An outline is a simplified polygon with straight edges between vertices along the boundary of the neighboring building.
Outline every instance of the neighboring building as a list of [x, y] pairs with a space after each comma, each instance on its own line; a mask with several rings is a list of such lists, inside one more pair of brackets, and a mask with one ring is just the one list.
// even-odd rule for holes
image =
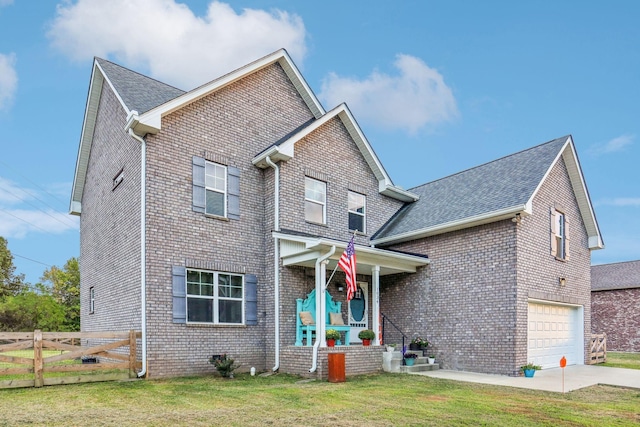
[[591, 277], [592, 333], [596, 334], [607, 333], [607, 350], [629, 352], [640, 352], [640, 261], [633, 261], [591, 266]]
[[[512, 375], [529, 360], [550, 368], [564, 354], [572, 364], [584, 363], [590, 331], [590, 251], [604, 247], [570, 135], [408, 191], [394, 185], [345, 103], [326, 112], [285, 51], [281, 50], [186, 93], [97, 57], [94, 63], [72, 192], [71, 212], [81, 216], [81, 326], [83, 331], [143, 329], [143, 374], [156, 377], [209, 372], [208, 356], [230, 352], [244, 367], [326, 377], [326, 347], [323, 339], [318, 346], [296, 346], [296, 301], [315, 289], [318, 295], [352, 236], [356, 238], [358, 296], [348, 304], [338, 286], [346, 278], [339, 268], [327, 288], [335, 301], [342, 302], [342, 316], [351, 329], [351, 342], [358, 345], [357, 330], [379, 330], [383, 314], [409, 336], [427, 336], [442, 367]], [[347, 375], [380, 370], [382, 346], [339, 346], [347, 355]], [[324, 337], [324, 322], [318, 323], [318, 336]], [[399, 339], [389, 331], [387, 340]]]

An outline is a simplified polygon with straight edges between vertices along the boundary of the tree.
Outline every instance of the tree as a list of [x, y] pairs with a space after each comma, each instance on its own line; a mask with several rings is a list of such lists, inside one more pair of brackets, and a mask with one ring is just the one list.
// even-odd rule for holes
[[13, 263], [13, 256], [8, 248], [6, 239], [0, 236], [0, 300], [4, 299], [5, 297], [18, 294], [25, 285], [23, 274], [17, 275], [15, 273], [15, 267]]
[[36, 287], [23, 289], [19, 294], [7, 296], [4, 301], [0, 303], [0, 330], [5, 331], [23, 332], [38, 329], [45, 331], [60, 331], [65, 322], [65, 308], [55, 300], [51, 294], [47, 293], [48, 289], [41, 285]]
[[62, 331], [80, 331], [80, 276], [78, 258], [72, 257], [67, 261], [62, 269], [54, 266], [44, 272], [41, 278], [42, 282], [51, 284], [51, 296], [65, 309], [65, 320]]

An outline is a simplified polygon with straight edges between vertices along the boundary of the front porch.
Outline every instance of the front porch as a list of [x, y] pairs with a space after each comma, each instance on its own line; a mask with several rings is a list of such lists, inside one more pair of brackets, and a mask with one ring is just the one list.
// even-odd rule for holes
[[281, 349], [280, 360], [280, 372], [283, 372], [310, 378], [314, 378], [325, 380], [328, 378], [328, 353], [345, 353], [345, 372], [347, 377], [349, 376], [382, 372], [383, 353], [385, 352], [385, 347], [377, 345], [366, 346], [358, 345], [351, 345], [349, 346], [321, 347], [318, 350], [317, 365], [315, 372], [309, 372], [312, 367], [313, 351], [313, 347], [299, 346], [286, 346]]

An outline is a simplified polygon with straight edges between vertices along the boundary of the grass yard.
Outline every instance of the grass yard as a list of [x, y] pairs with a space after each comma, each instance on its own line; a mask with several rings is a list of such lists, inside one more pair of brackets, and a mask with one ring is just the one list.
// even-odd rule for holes
[[78, 425], [111, 426], [147, 425], [162, 426], [189, 425], [261, 426], [265, 425], [322, 426], [330, 425], [349, 426], [432, 425], [569, 426], [589, 425], [600, 426], [637, 426], [640, 422], [640, 390], [599, 386], [563, 394], [475, 384], [398, 374], [384, 374], [349, 378], [346, 383], [300, 382], [298, 377], [286, 375], [264, 377], [241, 374], [231, 381], [217, 377], [201, 377], [158, 380], [99, 383], [44, 387], [39, 389], [14, 389], [0, 390], [0, 425], [42, 425], [55, 426]]
[[632, 369], [640, 369], [640, 353], [633, 353], [617, 352], [607, 351], [607, 362], [599, 366], [614, 367]]

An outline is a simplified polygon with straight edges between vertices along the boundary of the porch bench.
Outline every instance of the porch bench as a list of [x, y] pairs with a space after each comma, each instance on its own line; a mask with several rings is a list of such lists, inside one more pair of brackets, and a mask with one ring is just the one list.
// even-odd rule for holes
[[[316, 294], [314, 289], [308, 294], [306, 299], [296, 298], [297, 309], [296, 324], [296, 337], [295, 346], [303, 346], [303, 339], [306, 339], [306, 345], [311, 346], [312, 338], [316, 330]], [[345, 333], [345, 345], [349, 346], [350, 340], [350, 333], [351, 327], [348, 325], [331, 324], [331, 314], [342, 316], [341, 311], [341, 302], [335, 302], [327, 290], [325, 293], [325, 330], [331, 329]], [[300, 313], [307, 313], [311, 321], [306, 324], [303, 323]], [[340, 339], [336, 344], [341, 345]]]

